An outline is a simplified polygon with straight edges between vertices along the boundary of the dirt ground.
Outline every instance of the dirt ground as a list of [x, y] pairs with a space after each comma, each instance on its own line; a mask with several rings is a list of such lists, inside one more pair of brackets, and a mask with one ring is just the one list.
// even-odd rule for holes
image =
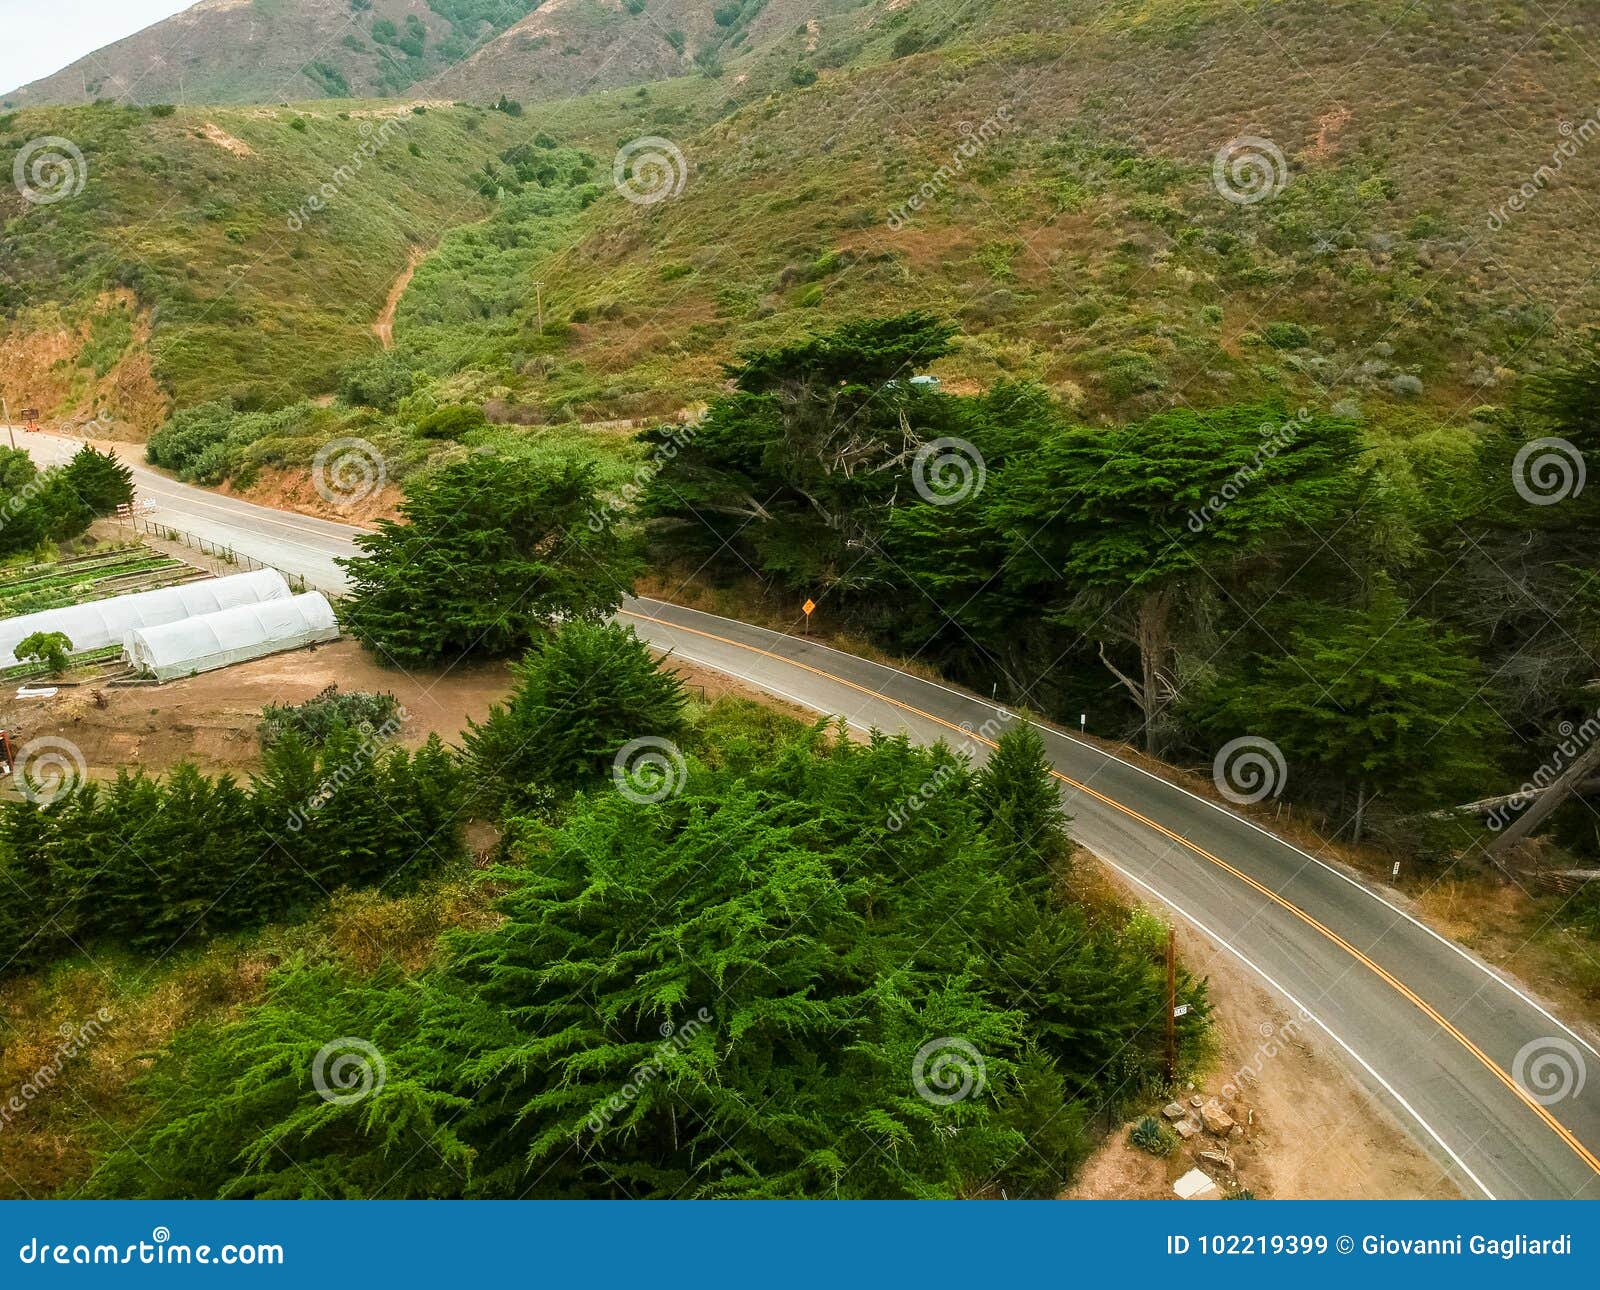
[[[1278, 999], [1233, 957], [1181, 922], [1177, 924], [1179, 955], [1188, 971], [1209, 979], [1218, 1056], [1208, 1076], [1182, 1092], [1182, 1104], [1193, 1114], [1189, 1099], [1216, 1097], [1244, 1131], [1241, 1138], [1220, 1139], [1203, 1131], [1164, 1160], [1130, 1146], [1126, 1125], [1110, 1135], [1088, 1162], [1068, 1199], [1175, 1199], [1171, 1184], [1197, 1164], [1226, 1192], [1244, 1187], [1261, 1199], [1454, 1199], [1462, 1194], [1442, 1168], [1407, 1135], [1388, 1108], [1355, 1079], [1325, 1034]], [[1199, 1150], [1222, 1151], [1233, 1160], [1232, 1169], [1195, 1158]], [[1134, 891], [1110, 879], [1125, 902], [1140, 903]], [[1154, 1104], [1147, 1112], [1161, 1119], [1161, 1105]]]
[[[342, 641], [274, 656], [166, 684], [117, 687], [90, 684], [60, 688], [54, 698], [17, 700], [15, 685], [0, 691], [0, 727], [9, 731], [15, 748], [46, 734], [68, 740], [78, 749], [91, 778], [111, 778], [120, 765], [141, 766], [156, 773], [186, 759], [211, 772], [248, 772], [260, 764], [257, 731], [261, 709], [268, 704], [300, 703], [336, 682], [343, 691], [386, 691], [395, 694], [407, 716], [398, 741], [415, 748], [433, 732], [454, 743], [469, 720], [482, 720], [492, 703], [503, 699], [512, 686], [506, 663], [462, 666], [443, 673], [408, 673], [380, 666], [353, 640]], [[710, 701], [729, 693], [748, 698], [765, 698], [714, 672], [674, 660], [693, 696]], [[788, 709], [809, 721], [813, 714]]]

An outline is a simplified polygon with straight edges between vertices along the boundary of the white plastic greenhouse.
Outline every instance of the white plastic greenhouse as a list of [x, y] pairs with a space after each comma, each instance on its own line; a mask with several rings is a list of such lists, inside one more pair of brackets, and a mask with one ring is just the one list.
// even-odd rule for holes
[[110, 598], [58, 609], [42, 611], [0, 621], [0, 667], [16, 665], [15, 645], [33, 632], [63, 632], [69, 639], [74, 653], [122, 644], [129, 632], [241, 606], [290, 599], [291, 593], [283, 575], [274, 570], [261, 570]]
[[128, 634], [123, 650], [132, 667], [166, 681], [337, 638], [340, 633], [332, 608], [322, 593], [312, 592], [289, 598], [245, 605], [158, 626], [135, 629]]

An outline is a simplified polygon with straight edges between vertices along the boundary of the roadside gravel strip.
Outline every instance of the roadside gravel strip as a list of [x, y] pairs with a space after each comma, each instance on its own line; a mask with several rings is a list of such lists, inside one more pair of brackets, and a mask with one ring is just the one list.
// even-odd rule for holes
[[[1242, 817], [1067, 734], [1047, 729], [1045, 739], [1079, 842], [1237, 958], [1330, 1036], [1363, 1080], [1469, 1193], [1502, 1198], [1600, 1198], [1600, 1050], [1480, 960], [1410, 917], [1362, 879], [1308, 854]], [[631, 600], [619, 615], [652, 644], [818, 712], [841, 715], [855, 727], [907, 732], [918, 741], [944, 740], [981, 758], [1009, 720], [1003, 709], [983, 699], [805, 640], [655, 600]], [[345, 583], [332, 559], [351, 554], [356, 528], [264, 508], [180, 484], [139, 468], [138, 489], [161, 508], [153, 515], [337, 591]], [[25, 436], [42, 460], [57, 459], [48, 435]]]

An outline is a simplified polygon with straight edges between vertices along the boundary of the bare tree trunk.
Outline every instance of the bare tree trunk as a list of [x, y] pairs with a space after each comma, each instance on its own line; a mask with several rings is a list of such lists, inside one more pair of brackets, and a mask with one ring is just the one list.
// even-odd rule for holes
[[1165, 665], [1170, 649], [1169, 625], [1172, 593], [1167, 588], [1146, 593], [1139, 605], [1137, 627], [1142, 675], [1142, 706], [1145, 717], [1145, 750], [1155, 757], [1163, 752], [1166, 744], [1165, 731], [1160, 721], [1163, 705], [1161, 686]]
[[1537, 797], [1487, 848], [1485, 855], [1498, 866], [1510, 850], [1533, 832], [1549, 815], [1578, 789], [1600, 763], [1600, 740], [1596, 740], [1580, 753], [1554, 783]]
[[1164, 706], [1162, 684], [1167, 678], [1165, 665], [1170, 652], [1170, 619], [1173, 593], [1169, 587], [1144, 592], [1135, 613], [1132, 634], [1140, 655], [1140, 677], [1131, 678], [1113, 663], [1107, 653], [1103, 641], [1097, 642], [1101, 661], [1132, 697], [1142, 712], [1145, 750], [1153, 756], [1159, 756], [1165, 748], [1165, 732], [1158, 721]]
[[1362, 837], [1366, 802], [1365, 785], [1363, 781], [1357, 783], [1356, 794], [1356, 807], [1354, 819], [1352, 845], [1359, 845]]

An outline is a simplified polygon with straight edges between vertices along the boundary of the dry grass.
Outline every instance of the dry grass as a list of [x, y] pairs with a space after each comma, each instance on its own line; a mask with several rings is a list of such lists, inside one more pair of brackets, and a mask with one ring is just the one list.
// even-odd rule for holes
[[[133, 1083], [176, 1032], [195, 1023], [223, 1021], [262, 999], [271, 970], [294, 958], [332, 959], [362, 977], [389, 963], [414, 974], [433, 962], [440, 935], [451, 928], [488, 928], [497, 918], [488, 908], [489, 894], [473, 874], [457, 874], [406, 896], [341, 892], [322, 913], [300, 925], [276, 925], [254, 934], [229, 938], [155, 962], [103, 949], [46, 971], [0, 984], [0, 1093], [24, 1097], [23, 1109], [0, 1128], [0, 1197], [72, 1196], [87, 1178], [97, 1152], [151, 1112], [133, 1089]], [[108, 1019], [74, 1056], [62, 1063], [63, 1037], [93, 1021], [102, 1010]], [[53, 1072], [47, 1086], [30, 1099], [20, 1091], [44, 1069]]]

